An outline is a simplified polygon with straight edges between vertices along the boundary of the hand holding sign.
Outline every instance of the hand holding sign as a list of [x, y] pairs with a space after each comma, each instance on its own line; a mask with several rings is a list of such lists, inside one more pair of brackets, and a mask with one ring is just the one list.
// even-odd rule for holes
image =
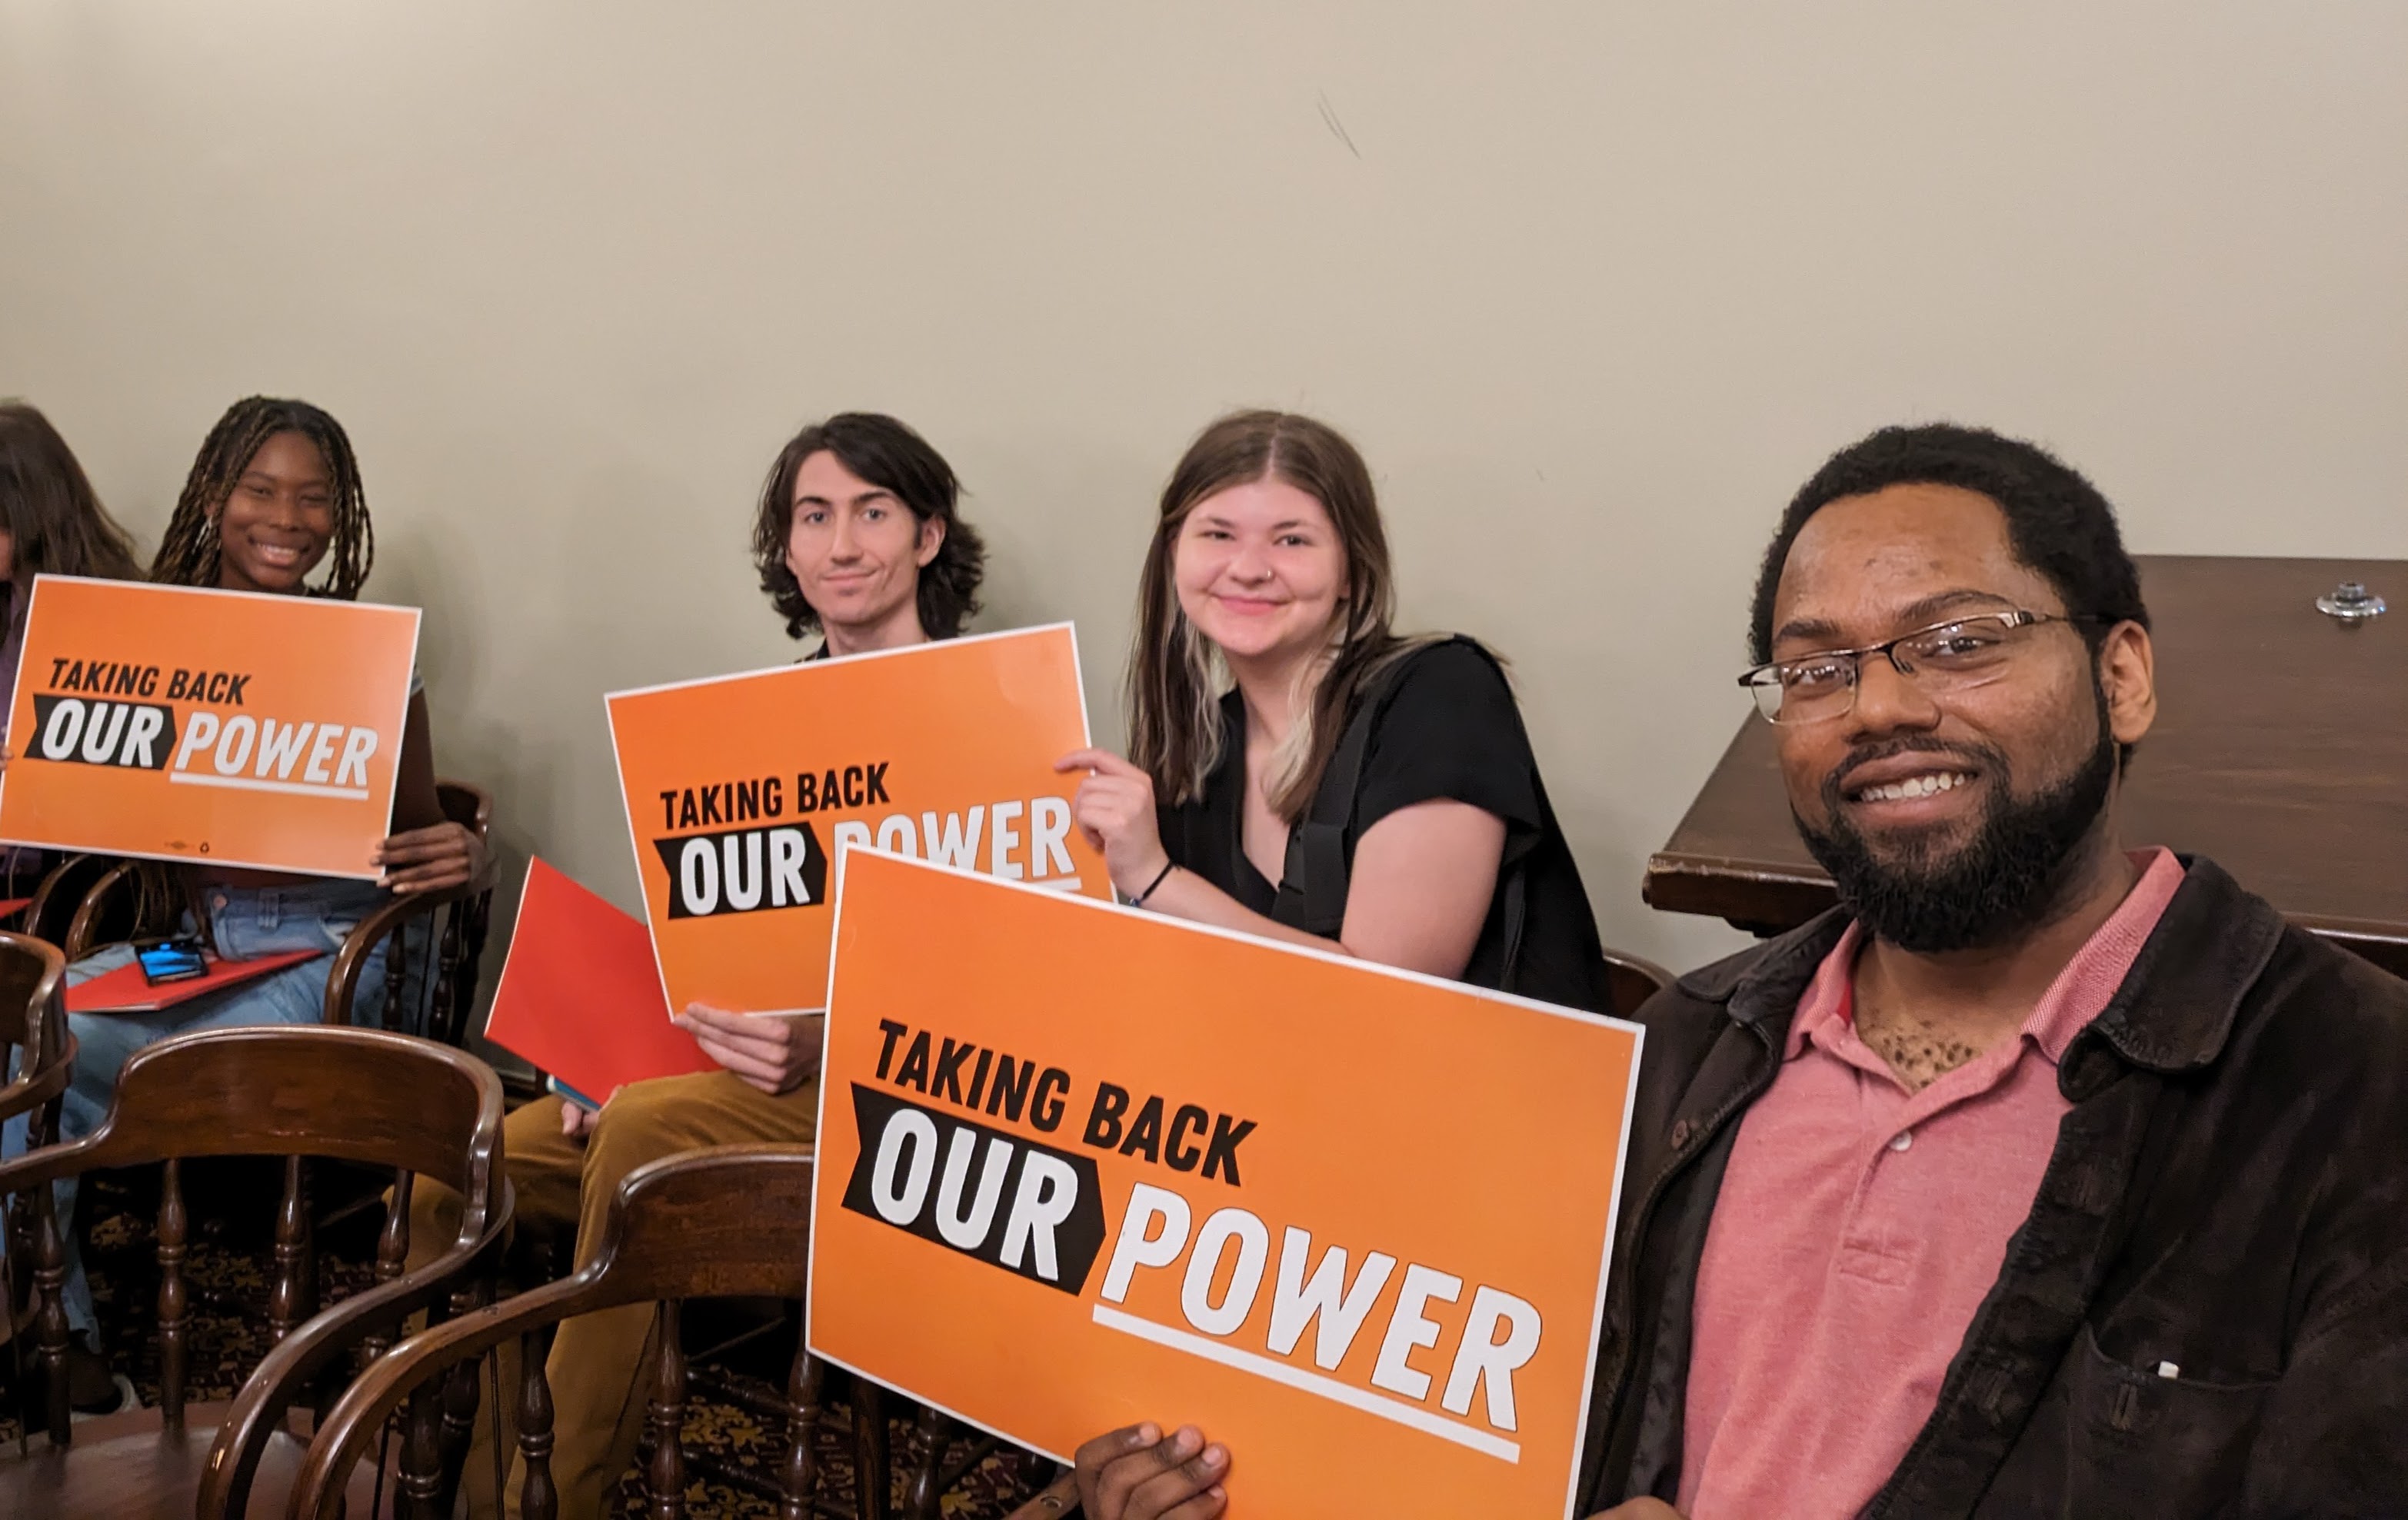
[[695, 1001], [673, 1021], [693, 1036], [703, 1051], [728, 1072], [764, 1093], [776, 1097], [795, 1090], [819, 1071], [824, 1016], [751, 1014], [719, 1009]]
[[473, 879], [482, 864], [483, 845], [472, 831], [456, 822], [450, 821], [419, 829], [389, 835], [373, 852], [372, 862], [384, 871], [380, 885], [397, 895], [445, 890]]
[[1229, 1453], [1222, 1446], [1207, 1443], [1198, 1428], [1184, 1425], [1167, 1437], [1151, 1423], [1117, 1430], [1086, 1442], [1078, 1451], [1075, 1465], [1082, 1514], [1093, 1520], [1208, 1520], [1224, 1513], [1227, 1493], [1220, 1484], [1229, 1470]]
[[1087, 771], [1072, 802], [1072, 817], [1090, 845], [1103, 851], [1113, 886], [1125, 897], [1136, 897], [1158, 877], [1170, 859], [1161, 842], [1153, 780], [1142, 769], [1111, 751], [1093, 747], [1073, 751], [1054, 763], [1056, 772]]
[[[825, 995], [834, 860], [847, 845], [874, 846], [1069, 892], [1109, 896], [1104, 866], [1072, 824], [1069, 783], [1052, 769], [1054, 758], [1088, 741], [1075, 642], [1068, 624], [958, 639], [610, 695], [608, 700], [620, 777], [666, 1002], [779, 1015], [817, 1011]], [[727, 1047], [726, 1066], [755, 1085], [782, 1079]], [[783, 1059], [757, 1039], [740, 1043], [767, 1063]]]
[[[0, 839], [61, 849], [364, 878], [381, 874], [372, 857], [390, 832], [419, 619], [416, 610], [320, 599], [41, 575], [35, 582], [7, 730], [12, 755], [0, 793]], [[448, 880], [457, 866], [453, 865], [413, 880]]]
[[[1214, 1513], [1226, 1478], [1236, 1520], [1309, 1513], [1563, 1520], [1574, 1484], [1639, 1030], [1634, 1026], [857, 849], [843, 870], [822, 1091], [808, 1333], [813, 1353], [1040, 1452], [1081, 1455], [1104, 1520], [1193, 1520]], [[1188, 1417], [1211, 1439], [1159, 1436], [1116, 1455], [1094, 1440], [1158, 1410]], [[1228, 1456], [1200, 1468], [1208, 1443]]]

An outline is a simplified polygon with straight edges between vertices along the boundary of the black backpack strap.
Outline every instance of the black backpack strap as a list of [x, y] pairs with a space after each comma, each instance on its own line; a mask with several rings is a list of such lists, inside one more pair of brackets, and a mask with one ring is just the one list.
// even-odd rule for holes
[[1342, 928], [1352, 870], [1345, 837], [1354, 815], [1371, 732], [1389, 695], [1400, 685], [1404, 669], [1424, 651], [1416, 649], [1395, 661], [1359, 691], [1354, 713], [1333, 752], [1305, 818], [1292, 828], [1272, 916], [1278, 923], [1326, 938], [1336, 938]]

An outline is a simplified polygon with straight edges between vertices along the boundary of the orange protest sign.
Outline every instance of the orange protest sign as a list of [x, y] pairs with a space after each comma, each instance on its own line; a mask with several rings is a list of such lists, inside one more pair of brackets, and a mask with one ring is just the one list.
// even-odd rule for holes
[[388, 835], [420, 618], [418, 610], [318, 599], [41, 575], [36, 579], [10, 712], [10, 761], [0, 786], [0, 837], [8, 843], [374, 880], [373, 848]]
[[833, 859], [846, 845], [878, 845], [1059, 890], [1108, 897], [1111, 887], [1101, 859], [1071, 827], [1069, 805], [1080, 777], [1053, 771], [1054, 761], [1088, 742], [1073, 630], [1063, 624], [612, 694], [607, 700], [627, 815], [663, 987], [673, 1010], [695, 1001], [747, 1012], [811, 1011], [823, 1006], [826, 983]]
[[1303, 1515], [1554, 1517], [1570, 1513], [1641, 1032], [1636, 1026], [1111, 906], [1077, 902], [868, 850], [844, 860], [821, 1100], [807, 1336], [813, 1352], [1009, 1439], [1066, 1460], [1083, 1440], [1140, 1421], [1196, 1424], [1232, 1453], [1227, 1514], [1248, 1520]]

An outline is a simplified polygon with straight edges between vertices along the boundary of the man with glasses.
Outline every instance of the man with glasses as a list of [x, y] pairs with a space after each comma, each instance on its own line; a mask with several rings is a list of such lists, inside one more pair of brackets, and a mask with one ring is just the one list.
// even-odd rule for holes
[[1756, 666], [1741, 679], [1776, 729], [1783, 777], [1800, 834], [1838, 885], [1842, 907], [1798, 930], [1684, 978], [1652, 1002], [1583, 1479], [1592, 1505], [1622, 1519], [1772, 1515], [2408, 1513], [2408, 986], [2293, 928], [2207, 859], [2125, 847], [2117, 830], [2122, 774], [2156, 711], [2148, 616], [2108, 503], [2079, 475], [2040, 448], [1974, 429], [1887, 428], [1833, 457], [1789, 504], [1762, 568], [1750, 632]]

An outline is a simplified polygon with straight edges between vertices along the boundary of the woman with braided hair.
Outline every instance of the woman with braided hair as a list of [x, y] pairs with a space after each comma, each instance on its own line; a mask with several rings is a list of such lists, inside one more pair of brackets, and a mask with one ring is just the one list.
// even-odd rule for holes
[[[331, 415], [305, 402], [252, 396], [231, 406], [203, 443], [150, 570], [154, 582], [261, 593], [355, 599], [371, 568], [374, 538], [357, 464], [345, 431]], [[181, 909], [183, 931], [202, 934], [229, 959], [300, 949], [332, 952], [388, 895], [436, 891], [468, 881], [481, 865], [482, 845], [469, 830], [445, 818], [437, 798], [428, 716], [422, 687], [413, 674], [394, 807], [394, 831], [378, 849], [381, 881], [368, 882], [208, 866], [142, 863], [145, 908]], [[89, 1133], [108, 1111], [119, 1072], [134, 1051], [174, 1034], [217, 1027], [316, 1023], [321, 1017], [329, 961], [321, 958], [156, 1014], [69, 1014], [80, 1049], [60, 1125], [66, 1139]], [[113, 1408], [117, 1389], [89, 1345], [94, 1321], [88, 1285], [71, 1246], [64, 1305], [79, 1340], [74, 1390], [100, 1408]], [[133, 948], [122, 945], [80, 959], [68, 972], [75, 983], [130, 963]], [[381, 947], [362, 976], [364, 1021], [380, 1017]], [[63, 1220], [73, 1208], [70, 1184], [57, 1191]], [[315, 586], [308, 577], [323, 564], [331, 569]]]

